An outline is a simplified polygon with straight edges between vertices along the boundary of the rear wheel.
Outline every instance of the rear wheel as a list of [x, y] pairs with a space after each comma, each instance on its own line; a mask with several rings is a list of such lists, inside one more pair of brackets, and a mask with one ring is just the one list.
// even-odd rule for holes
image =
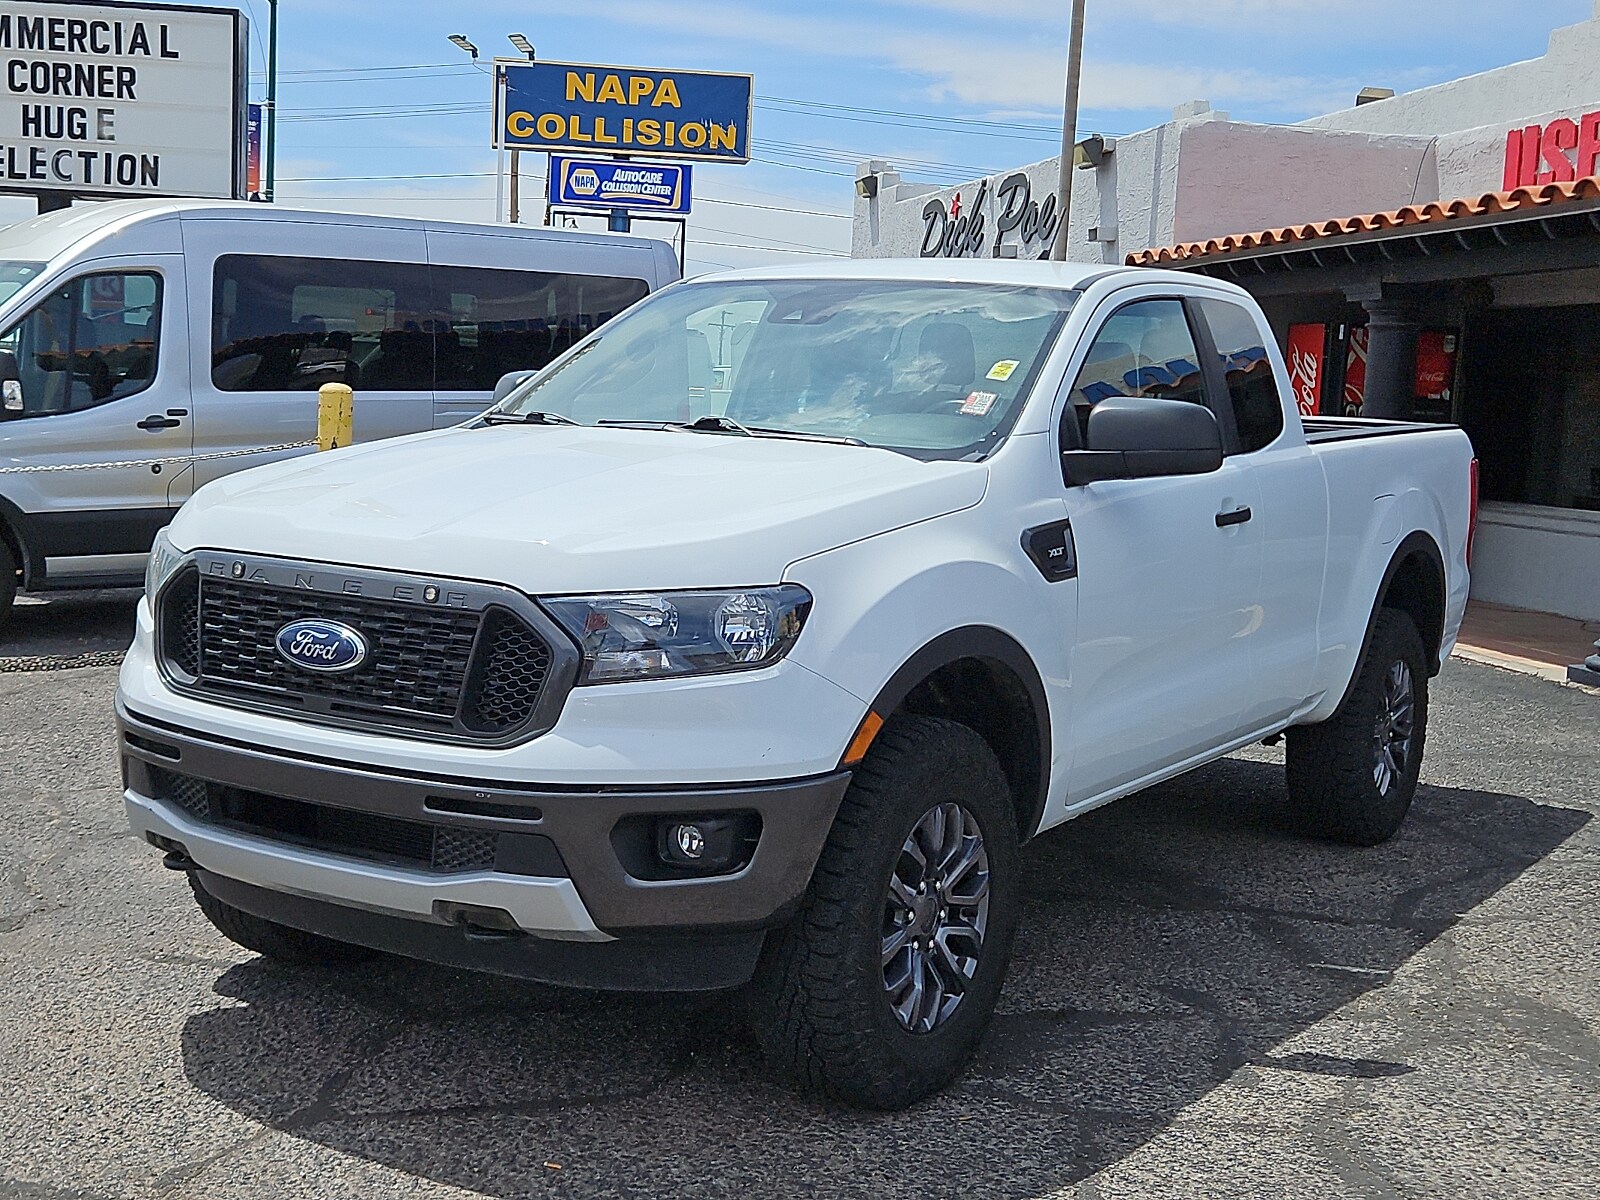
[[19, 583], [19, 565], [5, 539], [0, 537], [0, 628], [5, 625], [11, 613]]
[[194, 873], [190, 872], [188, 878], [198, 906], [215, 928], [230, 940], [246, 949], [284, 963], [295, 965], [339, 965], [363, 961], [376, 956], [377, 952], [365, 947], [339, 941], [296, 929], [243, 911], [225, 903], [207, 892]]
[[1387, 607], [1379, 612], [1366, 658], [1352, 691], [1337, 714], [1323, 723], [1288, 730], [1286, 759], [1289, 797], [1307, 831], [1316, 837], [1370, 847], [1386, 840], [1399, 830], [1414, 797], [1423, 756], [1428, 708], [1427, 656], [1415, 626], [1408, 615]]
[[770, 1059], [807, 1091], [866, 1108], [902, 1109], [951, 1082], [965, 1066], [989, 1023], [1007, 969], [1017, 914], [1019, 839], [1008, 785], [991, 750], [972, 729], [941, 718], [901, 717], [883, 731], [846, 795], [797, 918], [770, 938], [751, 993], [754, 1029]]

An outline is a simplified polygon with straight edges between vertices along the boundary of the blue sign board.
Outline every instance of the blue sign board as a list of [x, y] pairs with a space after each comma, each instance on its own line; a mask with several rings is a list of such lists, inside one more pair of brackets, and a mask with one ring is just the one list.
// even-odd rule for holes
[[496, 67], [505, 84], [498, 91], [495, 146], [520, 150], [569, 151], [592, 154], [640, 154], [658, 157], [741, 163], [749, 161], [749, 137], [753, 79], [747, 75], [558, 63], [497, 61]]
[[549, 173], [549, 202], [556, 207], [576, 206], [609, 209], [619, 208], [682, 215], [690, 213], [690, 169], [689, 165], [552, 156]]

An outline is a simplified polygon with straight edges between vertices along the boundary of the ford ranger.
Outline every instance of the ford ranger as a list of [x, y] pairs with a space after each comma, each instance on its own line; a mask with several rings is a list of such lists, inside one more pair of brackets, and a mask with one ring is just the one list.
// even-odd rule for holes
[[1425, 748], [1429, 681], [1451, 649], [1466, 602], [1476, 470], [1469, 441], [1456, 427], [1300, 417], [1271, 329], [1242, 289], [1187, 274], [1047, 263], [886, 261], [726, 274], [673, 285], [606, 325], [462, 427], [265, 466], [201, 488], [156, 544], [116, 704], [131, 828], [186, 874], [202, 912], [238, 945], [290, 963], [332, 963], [381, 952], [594, 989], [741, 989], [764, 1050], [801, 1087], [856, 1106], [901, 1108], [956, 1078], [991, 1020], [1025, 898], [1018, 847], [1045, 829], [1252, 743], [1286, 734], [1287, 800], [1310, 835], [1368, 846], [1394, 834], [1411, 804]]

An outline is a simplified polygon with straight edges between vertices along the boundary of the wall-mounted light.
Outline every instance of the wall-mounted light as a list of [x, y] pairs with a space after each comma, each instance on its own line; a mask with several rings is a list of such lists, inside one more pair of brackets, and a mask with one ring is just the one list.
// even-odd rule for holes
[[1355, 103], [1358, 107], [1392, 98], [1396, 95], [1394, 89], [1378, 87], [1366, 87], [1359, 92], [1356, 98]]
[[479, 51], [477, 47], [467, 39], [465, 35], [455, 34], [447, 36], [449, 41], [463, 51], [469, 54], [474, 61], [478, 58]]
[[535, 47], [526, 36], [520, 33], [513, 33], [508, 35], [508, 40], [516, 50], [523, 54], [532, 62], [535, 58]]
[[879, 191], [879, 180], [877, 175], [873, 174], [860, 177], [856, 181], [856, 194], [862, 198], [871, 199], [877, 196]]
[[1095, 169], [1101, 166], [1107, 157], [1115, 152], [1116, 139], [1095, 134], [1075, 144], [1074, 153], [1074, 165], [1081, 169]]

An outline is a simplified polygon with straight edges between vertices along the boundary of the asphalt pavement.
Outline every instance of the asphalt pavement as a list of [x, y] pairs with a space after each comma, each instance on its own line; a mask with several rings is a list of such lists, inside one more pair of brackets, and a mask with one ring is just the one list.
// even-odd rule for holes
[[1600, 696], [1455, 661], [1437, 682], [1423, 787], [1402, 835], [1377, 850], [1338, 849], [1297, 838], [1285, 811], [1280, 750], [1254, 749], [1055, 830], [1026, 849], [1027, 907], [999, 1017], [968, 1077], [944, 1094], [897, 1116], [840, 1112], [793, 1097], [771, 1078], [726, 997], [625, 998], [568, 992], [393, 960], [346, 971], [285, 969], [226, 944], [195, 911], [183, 880], [123, 830], [110, 715], [112, 668], [0, 674], [0, 1198], [94, 1200], [115, 1197], [894, 1197], [1594, 1197], [1600, 1170], [1600, 760]]

